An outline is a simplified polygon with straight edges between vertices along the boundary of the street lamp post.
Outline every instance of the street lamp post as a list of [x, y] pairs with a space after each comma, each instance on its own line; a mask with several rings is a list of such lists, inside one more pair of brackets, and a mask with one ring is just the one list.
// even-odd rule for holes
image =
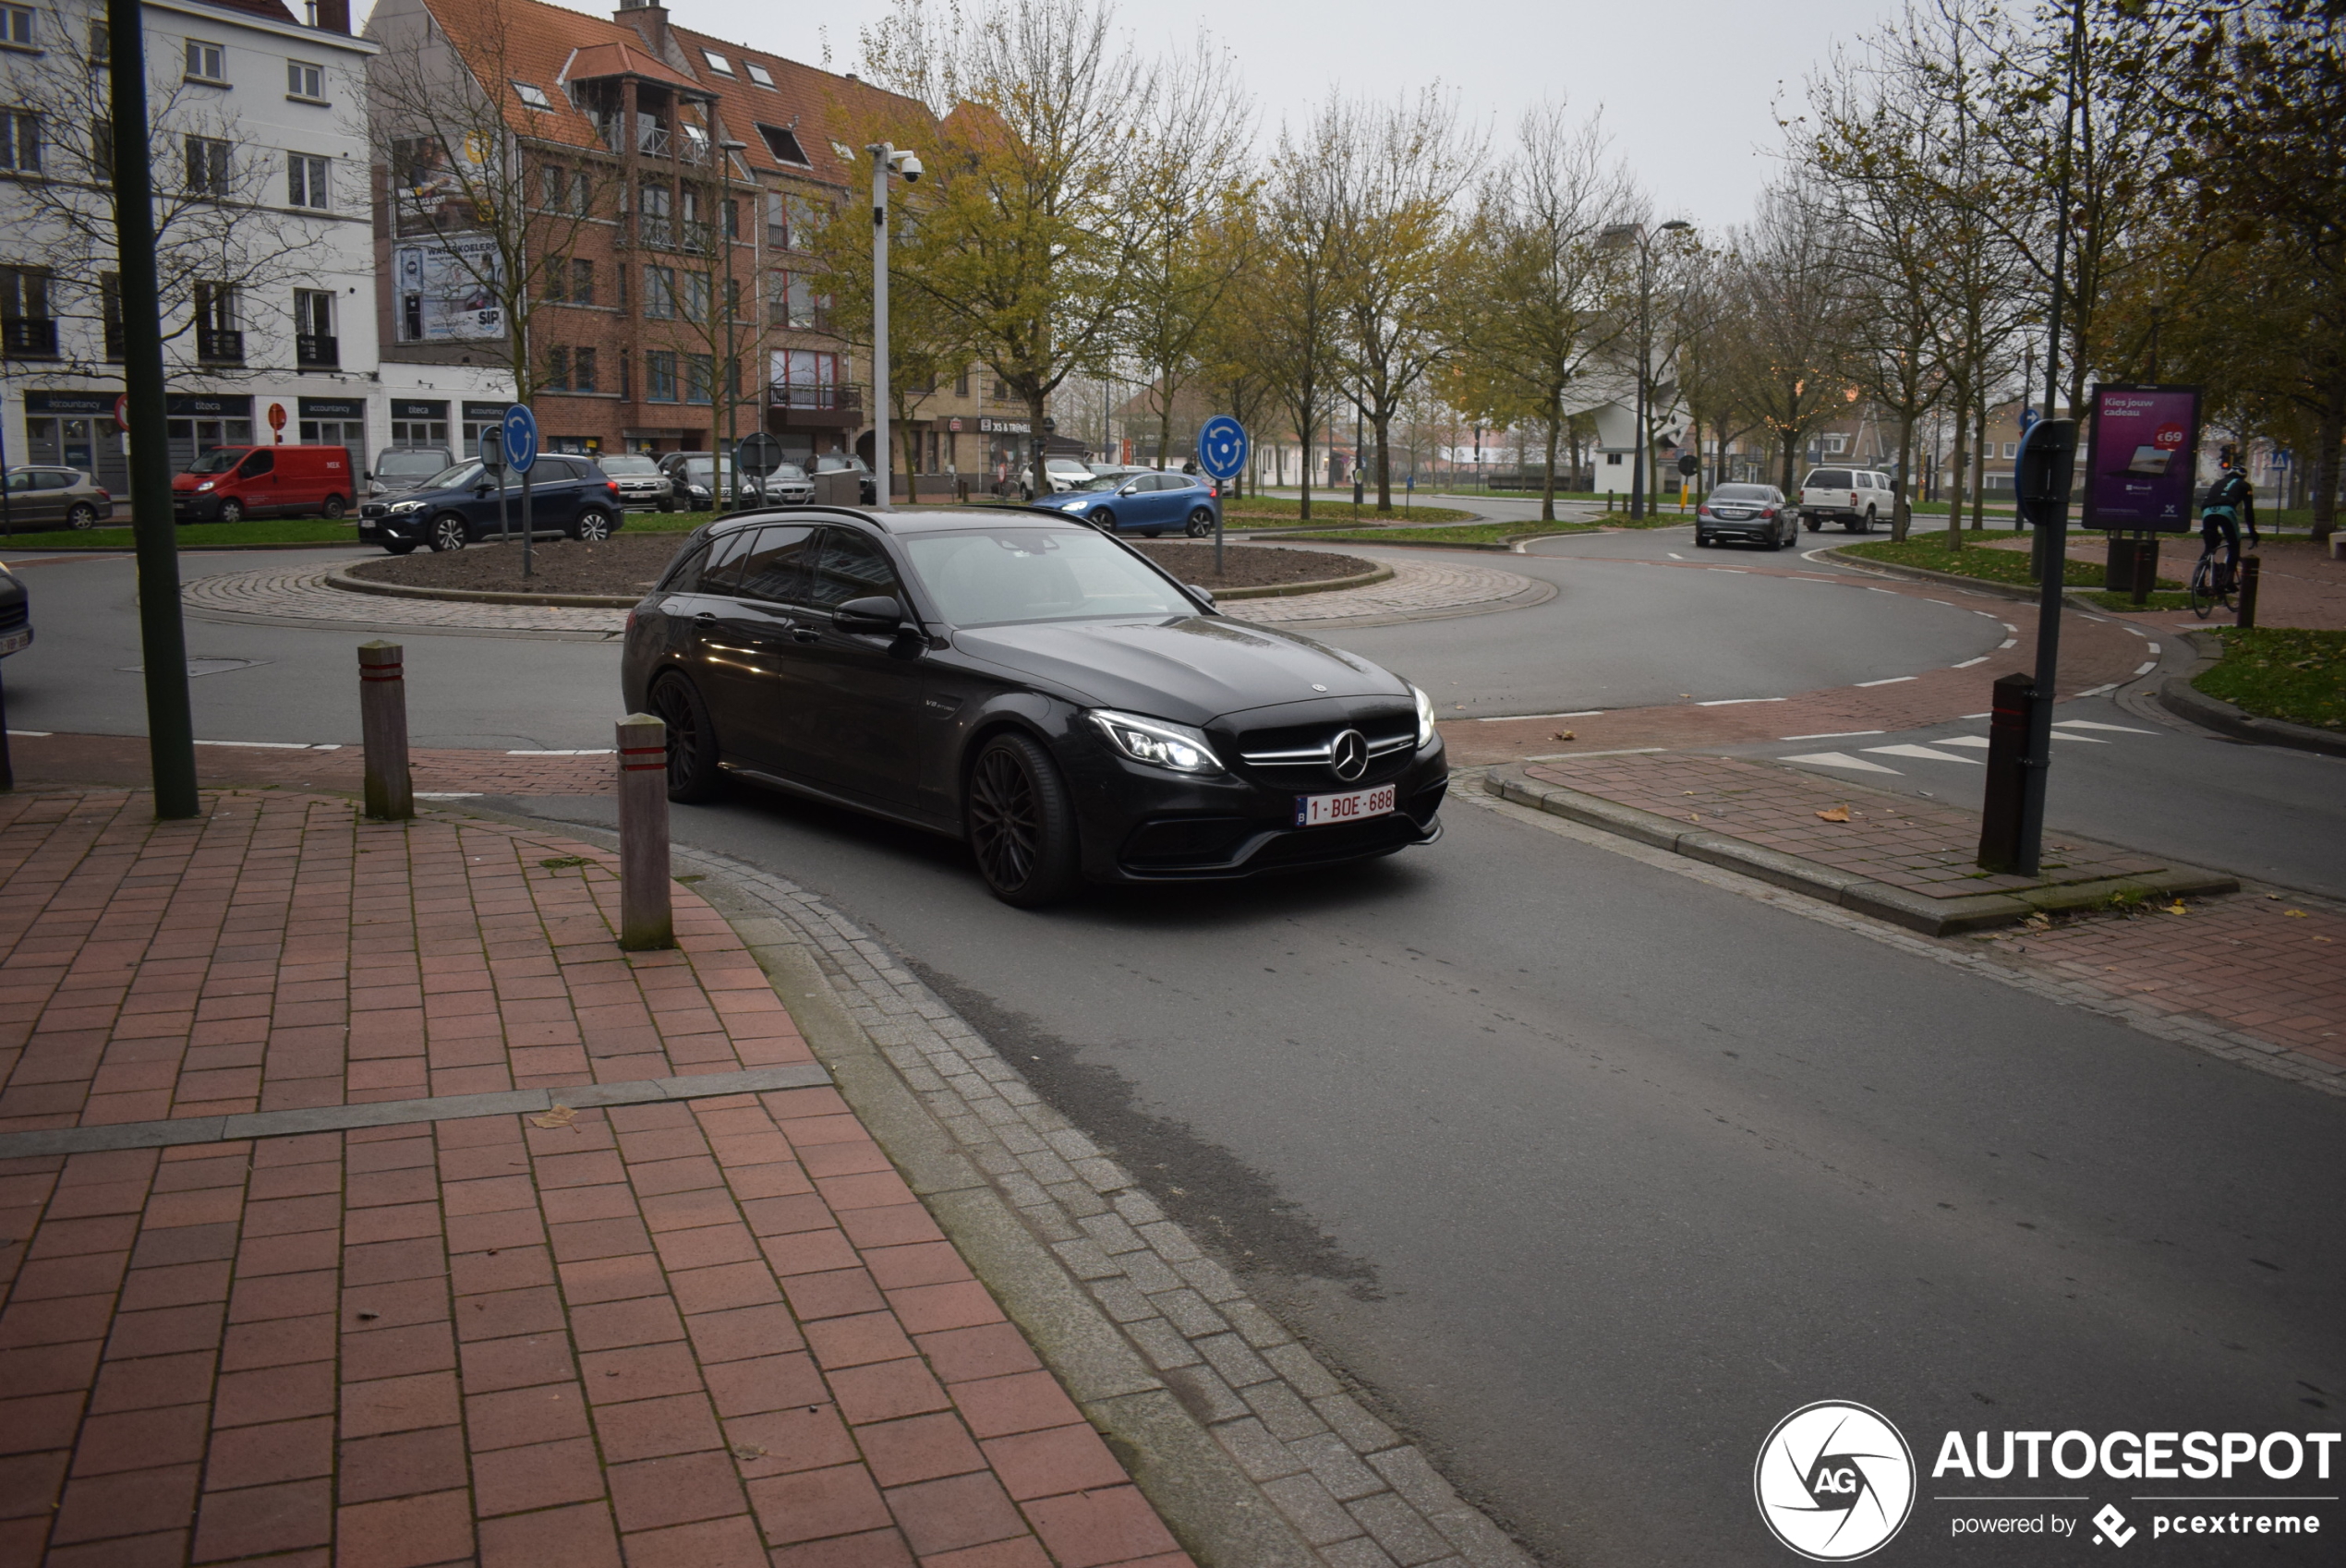
[[881, 510], [889, 509], [892, 500], [889, 322], [889, 260], [888, 208], [889, 182], [891, 172], [901, 172], [908, 183], [919, 179], [924, 168], [917, 157], [886, 143], [875, 143], [865, 148], [873, 161], [874, 275], [873, 319], [873, 377], [875, 405], [875, 504]]
[[[1638, 445], [1634, 455], [1630, 511], [1632, 518], [1644, 518], [1648, 450], [1650, 445], [1649, 415], [1651, 338], [1651, 241], [1642, 222], [1613, 224], [1601, 231], [1600, 240], [1614, 244], [1634, 242], [1639, 251], [1638, 321], [1635, 409], [1635, 424]], [[1672, 220], [1660, 225], [1660, 232], [1688, 231], [1693, 225], [1683, 220]]]

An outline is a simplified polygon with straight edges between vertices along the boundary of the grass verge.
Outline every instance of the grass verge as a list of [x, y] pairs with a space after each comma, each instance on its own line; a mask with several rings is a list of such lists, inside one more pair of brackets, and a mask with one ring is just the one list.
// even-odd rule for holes
[[[1839, 546], [1840, 553], [1854, 558], [1940, 572], [1981, 580], [2023, 586], [2034, 585], [2028, 553], [1973, 547], [1993, 540], [2024, 537], [2017, 530], [1989, 530], [1965, 533], [1966, 549], [1949, 550], [1943, 532], [1917, 536], [1904, 541], [1878, 540]], [[2070, 560], [2065, 563], [2064, 586], [2098, 590], [2106, 583], [2106, 567], [2098, 562]], [[2154, 586], [2163, 589], [2181, 589], [2184, 585], [2161, 577]]]
[[[1356, 510], [1349, 501], [1314, 495], [1312, 523], [1325, 525], [1373, 525], [1386, 519], [1410, 524], [1432, 524], [1470, 521], [1476, 513], [1457, 509], [1409, 504], [1406, 513], [1397, 506], [1392, 513], [1380, 514], [1370, 505]], [[1300, 501], [1295, 499], [1250, 496], [1227, 500], [1224, 510], [1226, 525], [1249, 521], [1300, 521]]]
[[2137, 610], [2159, 611], [2183, 610], [2190, 608], [2189, 594], [2183, 591], [2155, 592], [2149, 595], [2146, 605], [2136, 606], [2131, 593], [2103, 591], [2083, 596], [2087, 601], [2102, 609], [2122, 613]]
[[[226, 544], [285, 543], [357, 543], [355, 521], [330, 522], [322, 519], [272, 519], [227, 524], [181, 525], [175, 530], [180, 549], [197, 549]], [[134, 536], [129, 525], [12, 534], [0, 542], [8, 549], [37, 548], [131, 549]]]
[[1264, 538], [1289, 538], [1317, 542], [1346, 542], [1370, 544], [1499, 544], [1519, 539], [1596, 531], [1596, 525], [1584, 523], [1532, 524], [1507, 522], [1418, 528], [1396, 527], [1358, 530], [1329, 529], [1256, 536]]
[[2346, 632], [2273, 628], [2220, 630], [2224, 651], [2221, 660], [2193, 681], [2203, 694], [2232, 704], [2252, 714], [2334, 731], [2346, 730]]

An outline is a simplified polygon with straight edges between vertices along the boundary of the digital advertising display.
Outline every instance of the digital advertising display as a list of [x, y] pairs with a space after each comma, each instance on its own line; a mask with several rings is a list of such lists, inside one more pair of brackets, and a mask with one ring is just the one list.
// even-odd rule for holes
[[2197, 387], [2104, 385], [2093, 388], [2082, 527], [2120, 531], [2188, 532], [2192, 525], [2199, 439], [2200, 392]]

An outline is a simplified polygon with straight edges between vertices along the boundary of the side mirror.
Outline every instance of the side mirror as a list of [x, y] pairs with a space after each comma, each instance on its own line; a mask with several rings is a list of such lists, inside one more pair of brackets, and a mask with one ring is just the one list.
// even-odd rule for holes
[[1192, 584], [1186, 585], [1189, 592], [1202, 600], [1208, 608], [1212, 608], [1216, 602], [1213, 593], [1201, 585]]
[[477, 498], [485, 497], [490, 493], [493, 488], [490, 484], [484, 481], [476, 485], [474, 491]]
[[869, 596], [850, 600], [837, 607], [833, 613], [835, 625], [843, 633], [885, 634], [896, 632], [907, 618], [898, 599], [891, 596]]
[[1137, 484], [1127, 484], [1119, 488], [1117, 493], [1120, 496], [1128, 496], [1137, 492]]

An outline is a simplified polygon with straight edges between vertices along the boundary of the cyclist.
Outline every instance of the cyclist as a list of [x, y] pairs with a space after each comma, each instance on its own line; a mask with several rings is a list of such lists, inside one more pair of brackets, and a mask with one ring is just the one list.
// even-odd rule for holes
[[2219, 592], [2230, 592], [2240, 561], [2241, 529], [2245, 526], [2249, 545], [2254, 549], [2259, 542], [2255, 515], [2253, 489], [2237, 447], [2226, 446], [2219, 455], [2222, 472], [2207, 490], [2202, 501], [2204, 556], [2215, 554], [2219, 537], [2223, 541], [2225, 553], [2219, 576]]

